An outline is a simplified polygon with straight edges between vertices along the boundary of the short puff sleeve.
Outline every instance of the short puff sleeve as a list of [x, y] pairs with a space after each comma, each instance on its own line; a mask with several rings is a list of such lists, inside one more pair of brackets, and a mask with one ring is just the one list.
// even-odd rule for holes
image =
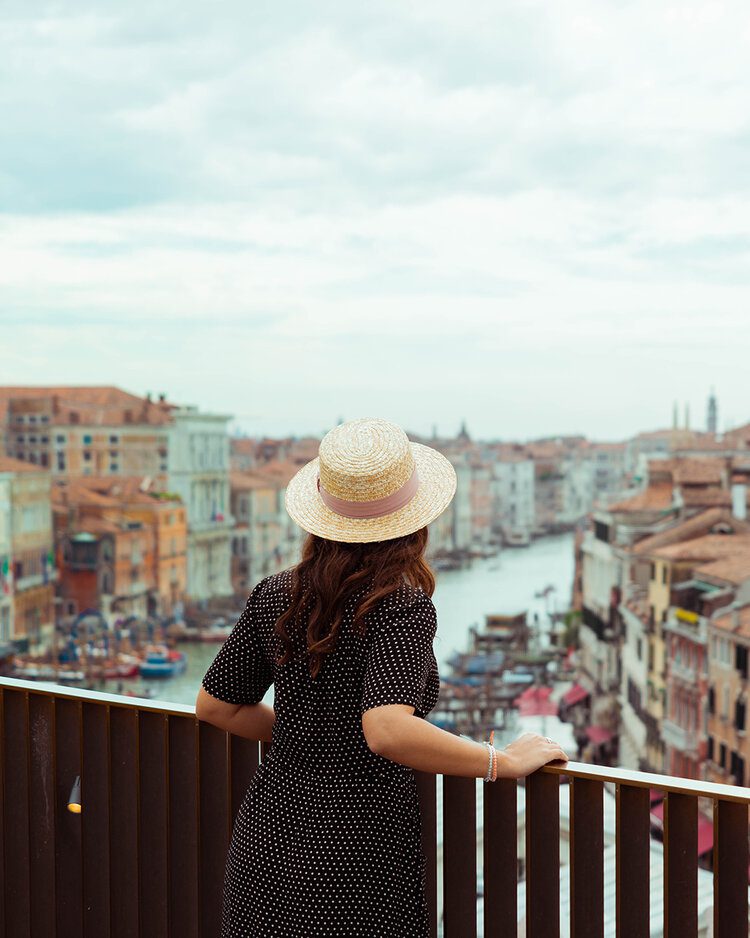
[[261, 701], [273, 682], [273, 666], [264, 652], [258, 633], [258, 603], [265, 578], [253, 588], [241, 615], [202, 679], [202, 686], [211, 697], [228, 703], [240, 705], [257, 703]]
[[422, 716], [421, 707], [430, 672], [438, 667], [432, 646], [437, 628], [437, 617], [434, 603], [428, 594], [421, 592], [418, 598], [407, 606], [385, 614], [374, 625], [368, 652], [362, 692], [361, 713], [371, 708], [393, 704], [404, 704], [413, 706], [417, 715]]

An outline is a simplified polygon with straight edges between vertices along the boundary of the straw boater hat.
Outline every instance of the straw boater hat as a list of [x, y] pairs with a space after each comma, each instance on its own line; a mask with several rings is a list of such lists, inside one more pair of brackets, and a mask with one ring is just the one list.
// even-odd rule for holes
[[345, 542], [366, 542], [388, 540], [414, 532], [436, 519], [449, 505], [456, 491], [457, 477], [452, 463], [434, 448], [411, 441], [399, 426], [380, 418], [360, 418], [340, 424], [324, 436], [319, 447], [319, 455], [302, 467], [288, 483], [285, 496], [286, 509], [293, 520], [305, 530], [323, 538]]

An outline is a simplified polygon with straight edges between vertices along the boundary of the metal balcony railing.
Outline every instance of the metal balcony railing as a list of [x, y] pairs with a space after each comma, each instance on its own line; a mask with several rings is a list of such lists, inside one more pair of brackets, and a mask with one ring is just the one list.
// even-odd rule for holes
[[[0, 677], [0, 937], [17, 938], [217, 938], [223, 876], [232, 823], [251, 778], [267, 748], [196, 720], [193, 708]], [[650, 934], [650, 788], [665, 791], [663, 905], [665, 938], [688, 938], [698, 934], [697, 841], [699, 796], [714, 799], [714, 937], [746, 938], [748, 931], [748, 808], [750, 789], [572, 763], [563, 768], [546, 767], [525, 780], [525, 909], [517, 909], [517, 782], [503, 779], [483, 787], [483, 924], [477, 921], [476, 779], [418, 773], [433, 936], [498, 938], [517, 935], [520, 917], [530, 938], [556, 938], [562, 930], [579, 938], [604, 938], [604, 783], [616, 785], [616, 934], [622, 938], [644, 938]], [[564, 774], [570, 785], [570, 923], [560, 921], [560, 780]], [[438, 923], [437, 780], [442, 784], [442, 917]], [[75, 776], [81, 776], [81, 814], [66, 810]]]

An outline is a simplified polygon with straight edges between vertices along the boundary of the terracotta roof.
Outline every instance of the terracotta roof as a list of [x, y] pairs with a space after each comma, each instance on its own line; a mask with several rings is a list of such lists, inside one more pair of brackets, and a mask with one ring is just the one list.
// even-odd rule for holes
[[0, 472], [12, 473], [25, 472], [43, 472], [49, 470], [35, 464], [6, 456], [0, 456]]
[[607, 511], [614, 513], [622, 513], [665, 510], [671, 507], [673, 499], [673, 488], [671, 483], [656, 483], [650, 485], [643, 491], [627, 499], [608, 506]]
[[[53, 500], [61, 504], [83, 504], [98, 505], [102, 507], [120, 507], [124, 505], [142, 504], [152, 506], [161, 504], [167, 506], [176, 502], [182, 504], [181, 500], [162, 500], [157, 497], [159, 493], [153, 488], [149, 477], [133, 476], [120, 477], [104, 476], [87, 476], [56, 479], [53, 485]], [[147, 489], [140, 488], [145, 479], [149, 479]]]
[[741, 448], [750, 446], [750, 424], [745, 424], [724, 433], [723, 438], [725, 442], [734, 447]]
[[269, 477], [274, 477], [283, 481], [284, 486], [292, 478], [307, 461], [303, 460], [298, 463], [297, 462], [286, 460], [288, 461], [271, 461], [258, 467], [253, 471], [269, 475]]
[[711, 508], [685, 520], [678, 521], [665, 529], [636, 542], [631, 551], [634, 555], [646, 555], [659, 548], [692, 540], [699, 536], [708, 534], [715, 525], [722, 523], [729, 525], [735, 532], [750, 533], [750, 523], [739, 521], [733, 517], [731, 512], [721, 508]]
[[741, 607], [737, 611], [737, 615], [738, 625], [735, 625], [735, 616], [732, 612], [713, 619], [711, 624], [721, 629], [745, 636], [750, 638], [750, 604]]
[[161, 426], [171, 422], [171, 412], [177, 405], [164, 401], [149, 401], [144, 397], [132, 394], [113, 386], [0, 386], [0, 423], [5, 421], [10, 401], [14, 399], [50, 399], [51, 411], [51, 421], [53, 425], [67, 425], [73, 423], [72, 413], [78, 416], [76, 423], [86, 426], [117, 426], [126, 425], [126, 411], [131, 413], [130, 423]]
[[257, 448], [257, 444], [255, 438], [230, 438], [230, 448], [232, 453], [240, 453], [248, 455], [254, 455]]
[[693, 490], [687, 489], [681, 492], [684, 504], [689, 507], [714, 508], [729, 508], [732, 504], [732, 498], [730, 490], [713, 489], [697, 489]]
[[734, 551], [710, 563], [694, 568], [693, 575], [697, 577], [718, 580], [735, 585], [739, 584], [750, 578], [750, 538], [744, 538], [745, 543]]
[[652, 551], [648, 555], [675, 562], [689, 562], [708, 563], [739, 552], [750, 551], [750, 535], [742, 534], [709, 534], [697, 538], [661, 547]]
[[635, 440], [665, 439], [669, 440], [674, 432], [672, 429], [665, 429], [661, 430], [645, 431], [636, 435]]
[[726, 465], [724, 460], [712, 458], [681, 458], [673, 461], [675, 465], [673, 470], [675, 482], [681, 485], [722, 485]]
[[115, 523], [101, 518], [85, 518], [74, 525], [70, 533], [73, 536], [78, 533], [105, 534], [111, 534], [120, 535], [129, 533], [131, 529], [123, 528], [119, 526]]
[[279, 478], [271, 475], [264, 476], [258, 472], [232, 472], [230, 475], [230, 485], [232, 490], [239, 491], [244, 491], [274, 488], [279, 488]]

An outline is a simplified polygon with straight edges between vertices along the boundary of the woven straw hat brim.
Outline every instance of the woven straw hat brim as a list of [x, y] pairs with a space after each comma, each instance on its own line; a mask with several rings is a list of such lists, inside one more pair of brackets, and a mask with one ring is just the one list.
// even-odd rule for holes
[[330, 509], [323, 501], [317, 489], [319, 456], [303, 466], [288, 483], [285, 495], [285, 506], [291, 518], [306, 531], [327, 539], [351, 543], [359, 543], [386, 540], [412, 533], [435, 520], [449, 506], [457, 487], [456, 471], [449, 459], [432, 447], [409, 441], [420, 482], [416, 492], [406, 505], [386, 515], [373, 518], [348, 518]]

